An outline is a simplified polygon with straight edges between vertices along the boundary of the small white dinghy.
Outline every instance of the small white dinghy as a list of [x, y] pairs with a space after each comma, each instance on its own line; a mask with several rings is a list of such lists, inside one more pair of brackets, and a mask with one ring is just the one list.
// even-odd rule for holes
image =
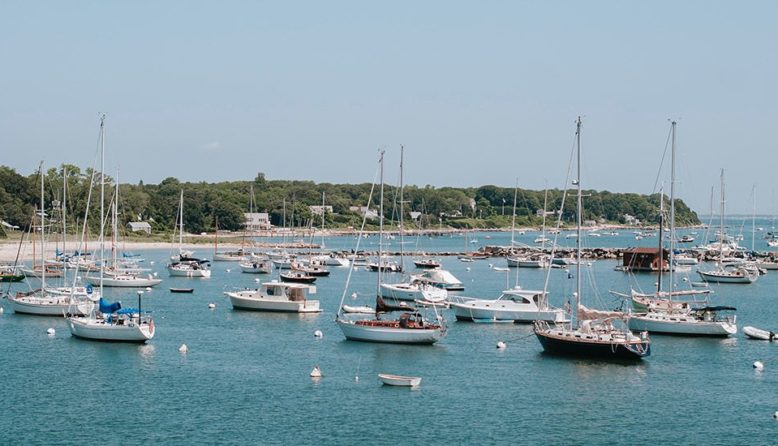
[[383, 382], [384, 385], [397, 386], [411, 387], [415, 387], [419, 385], [421, 381], [422, 377], [416, 377], [404, 376], [388, 374], [378, 374], [379, 379]]
[[764, 330], [749, 326], [745, 326], [747, 327], [743, 327], [743, 331], [748, 337], [753, 339], [773, 341], [776, 337], [775, 333], [770, 331]]
[[376, 310], [369, 306], [355, 306], [343, 305], [341, 310], [345, 313], [369, 314], [374, 314]]

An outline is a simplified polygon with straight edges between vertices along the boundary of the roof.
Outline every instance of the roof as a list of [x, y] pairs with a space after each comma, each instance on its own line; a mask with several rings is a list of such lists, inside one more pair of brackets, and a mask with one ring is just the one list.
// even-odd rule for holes
[[151, 225], [147, 222], [129, 222], [128, 225], [131, 229], [147, 229], [151, 228]]

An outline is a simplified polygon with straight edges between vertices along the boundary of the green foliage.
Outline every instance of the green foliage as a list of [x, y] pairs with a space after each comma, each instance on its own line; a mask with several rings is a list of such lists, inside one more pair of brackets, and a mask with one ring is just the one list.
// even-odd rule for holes
[[[122, 184], [119, 189], [119, 225], [124, 228], [129, 221], [150, 221], [155, 233], [172, 231], [177, 221], [180, 192], [184, 194], [184, 231], [196, 233], [218, 229], [239, 231], [252, 202], [253, 212], [267, 212], [275, 226], [321, 226], [321, 217], [311, 213], [309, 206], [322, 204], [322, 193], [326, 205], [333, 207], [333, 213], [325, 214], [325, 227], [361, 227], [361, 215], [348, 209], [354, 206], [368, 206], [375, 211], [379, 202], [379, 190], [371, 184], [335, 184], [306, 181], [270, 180], [261, 172], [253, 180], [215, 183], [183, 183], [171, 176], [156, 184]], [[442, 225], [460, 228], [503, 228], [511, 226], [515, 194], [517, 226], [541, 225], [545, 192], [485, 185], [477, 188], [427, 187], [406, 186], [404, 191], [405, 227], [435, 228]], [[99, 189], [93, 185], [92, 168], [82, 170], [69, 164], [45, 172], [45, 188], [47, 215], [58, 215], [53, 203], [66, 201], [69, 222], [82, 221], [89, 201], [88, 222], [93, 234], [99, 229]], [[660, 196], [656, 194], [649, 196], [630, 193], [585, 191], [584, 219], [623, 223], [626, 213], [648, 223], [658, 223]], [[0, 219], [27, 229], [40, 198], [40, 181], [37, 173], [24, 177], [9, 167], [0, 166]], [[569, 191], [562, 208], [563, 190], [548, 190], [547, 211], [562, 210], [562, 220], [569, 223], [574, 221], [575, 191]], [[399, 191], [397, 187], [384, 186], [386, 224], [397, 226], [399, 218]], [[676, 201], [676, 212], [678, 224], [700, 224], [697, 215], [680, 200]], [[106, 204], [113, 198], [112, 179], [106, 175]], [[410, 218], [409, 211], [421, 212], [420, 218], [413, 223]], [[67, 196], [62, 195], [65, 169], [67, 173]], [[99, 185], [99, 175], [95, 175], [94, 183]], [[377, 226], [377, 221], [371, 221], [370, 227]], [[552, 215], [550, 225], [558, 216]]]

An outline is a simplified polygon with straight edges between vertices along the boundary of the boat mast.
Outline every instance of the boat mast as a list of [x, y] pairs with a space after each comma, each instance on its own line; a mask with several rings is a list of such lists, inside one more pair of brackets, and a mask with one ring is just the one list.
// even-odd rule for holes
[[661, 291], [662, 283], [663, 263], [664, 225], [664, 203], [663, 188], [660, 188], [660, 204], [659, 225], [658, 248], [658, 260], [659, 258], [658, 267], [657, 294], [658, 296]]
[[182, 244], [183, 236], [182, 238], [184, 224], [183, 223], [183, 188], [180, 192], [179, 213], [179, 257], [181, 256], [182, 250]]
[[118, 269], [117, 264], [117, 259], [118, 225], [117, 221], [118, 209], [119, 180], [119, 172], [117, 168], [117, 173], [115, 181], [115, 187], [114, 200], [112, 212], [112, 263], [114, 270]]
[[321, 250], [325, 249], [324, 231], [325, 223], [325, 196], [326, 192], [322, 190], [322, 198], [321, 219], [321, 226], [322, 240], [320, 248]]
[[384, 193], [384, 155], [385, 151], [381, 149], [379, 162], [380, 164], [380, 175], [379, 216], [379, 240], [378, 263], [378, 277], [376, 291], [376, 296], [380, 296], [380, 284], [382, 283], [383, 267], [382, 263], [383, 249], [383, 237], [384, 215], [383, 207]]
[[61, 211], [62, 215], [63, 231], [63, 258], [65, 257], [66, 253], [67, 227], [66, 222], [67, 218], [66, 213], [66, 208], [67, 186], [67, 168], [63, 166], [63, 192], [62, 209]]
[[405, 271], [404, 260], [404, 218], [403, 214], [404, 208], [404, 199], [403, 190], [404, 186], [403, 181], [403, 169], [404, 151], [404, 147], [405, 146], [401, 145], [400, 166], [400, 208], [399, 206], [400, 214], [400, 223], [399, 227], [400, 235], [400, 271], [403, 272]]
[[576, 238], [576, 288], [574, 314], [571, 319], [574, 321], [573, 329], [577, 329], [579, 325], [578, 313], [581, 297], [580, 295], [582, 286], [581, 269], [581, 240], [582, 210], [582, 192], [580, 179], [581, 177], [581, 147], [580, 142], [582, 121], [579, 115], [576, 124], [577, 163], [577, 178], [575, 183], [577, 187], [577, 201], [576, 224], [577, 237]]
[[672, 135], [671, 154], [671, 173], [670, 196], [670, 231], [669, 272], [669, 291], [671, 297], [674, 289], [674, 261], [675, 239], [675, 166], [676, 144], [676, 121], [672, 121], [671, 124]]
[[546, 239], [545, 235], [546, 231], [546, 214], [547, 202], [548, 188], [547, 183], [544, 182], [544, 203], [542, 221], [541, 247], [541, 249], [545, 249]]
[[45, 262], [45, 217], [44, 194], [44, 172], [42, 167], [44, 163], [41, 163], [40, 170], [40, 175], [41, 179], [40, 188], [41, 193], [40, 210], [41, 236], [41, 258], [42, 276], [41, 291], [45, 294], [46, 265]]
[[105, 262], [104, 251], [104, 235], [105, 229], [104, 208], [105, 186], [104, 164], [105, 158], [104, 141], [105, 135], [104, 128], [105, 114], [102, 114], [100, 118], [100, 130], [101, 152], [100, 185], [101, 183], [100, 202], [100, 259], [101, 263], [100, 268], [100, 277], [99, 279], [100, 295], [103, 296], [103, 286]]
[[724, 231], [724, 222], [725, 202], [724, 179], [724, 170], [722, 167], [720, 177], [720, 194], [721, 198], [720, 205], [720, 225], [719, 244], [720, 242], [719, 251], [719, 266], [722, 267], [723, 255]]
[[751, 251], [754, 252], [755, 248], [755, 224], [756, 202], [756, 187], [755, 183], [752, 187], [752, 197], [753, 201], [752, 208], [752, 236]]

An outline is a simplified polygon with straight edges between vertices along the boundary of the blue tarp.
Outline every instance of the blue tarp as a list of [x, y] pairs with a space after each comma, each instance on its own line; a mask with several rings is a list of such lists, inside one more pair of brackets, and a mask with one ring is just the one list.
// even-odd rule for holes
[[121, 309], [121, 303], [119, 302], [110, 303], [101, 297], [99, 301], [99, 308], [102, 313], [112, 313], [116, 312]]

